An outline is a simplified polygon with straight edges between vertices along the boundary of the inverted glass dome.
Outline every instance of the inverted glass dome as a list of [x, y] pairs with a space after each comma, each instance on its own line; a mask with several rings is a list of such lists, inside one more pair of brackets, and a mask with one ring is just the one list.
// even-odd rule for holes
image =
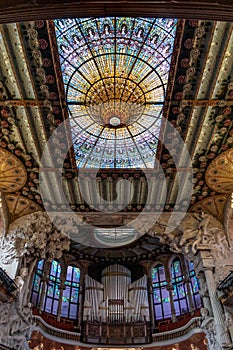
[[155, 158], [161, 124], [162, 112], [169, 72], [177, 21], [177, 19], [108, 17], [110, 18], [67, 19], [55, 21], [57, 40], [64, 83], [65, 87], [77, 167], [82, 168], [150, 168], [154, 167]]

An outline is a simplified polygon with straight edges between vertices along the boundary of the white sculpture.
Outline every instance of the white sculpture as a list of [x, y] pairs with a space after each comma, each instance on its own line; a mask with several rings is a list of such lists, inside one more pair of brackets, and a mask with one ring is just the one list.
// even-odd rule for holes
[[214, 252], [217, 257], [225, 257], [226, 252], [229, 248], [226, 236], [224, 232], [222, 224], [215, 218], [209, 214], [201, 213], [187, 213], [184, 218], [178, 226], [173, 228], [167, 233], [166, 226], [166, 219], [164, 224], [162, 220], [163, 219], [159, 219], [150, 231], [149, 234], [160, 239], [160, 242], [166, 244], [170, 245], [171, 250], [175, 252], [182, 252], [186, 254], [190, 253], [195, 254], [197, 250], [200, 245], [208, 245]]
[[17, 258], [24, 258], [26, 265], [31, 265], [32, 262], [38, 259], [46, 258], [50, 261], [61, 257], [64, 250], [68, 250], [70, 241], [67, 235], [57, 230], [52, 223], [45, 212], [35, 212], [37, 213], [30, 214], [18, 219], [10, 225], [7, 235], [3, 240], [1, 250], [3, 263], [11, 263], [12, 259]]
[[2, 304], [0, 304], [0, 315], [1, 313], [0, 322], [0, 334], [1, 344], [6, 346], [12, 348], [19, 350], [24, 350], [29, 349], [27, 341], [30, 338], [33, 327], [31, 304], [27, 304], [22, 307], [19, 303], [17, 299], [15, 301]]
[[22, 267], [19, 274], [15, 279], [15, 282], [18, 287], [18, 292], [14, 301], [8, 304], [0, 305], [0, 337], [2, 344], [10, 348], [21, 350], [29, 349], [27, 342], [30, 336], [33, 326], [31, 306], [28, 302], [29, 290], [29, 286], [35, 265], [39, 259], [45, 258], [49, 261], [60, 258], [64, 250], [68, 250], [70, 242], [69, 237], [58, 230], [51, 222], [46, 213], [41, 212], [37, 212], [18, 219], [10, 225], [7, 235], [2, 241], [1, 249], [1, 260], [7, 264], [11, 263], [13, 259], [22, 259]]
[[22, 292], [23, 287], [25, 283], [26, 276], [28, 275], [28, 269], [26, 266], [25, 268], [21, 268], [19, 275], [16, 276], [14, 280], [16, 285], [17, 285], [19, 293], [20, 292]]

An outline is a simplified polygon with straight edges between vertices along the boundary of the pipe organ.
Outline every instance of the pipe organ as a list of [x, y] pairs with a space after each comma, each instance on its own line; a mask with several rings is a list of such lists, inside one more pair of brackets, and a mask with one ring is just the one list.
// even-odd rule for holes
[[107, 267], [102, 271], [101, 279], [101, 283], [87, 275], [85, 278], [85, 296], [83, 318], [84, 321], [88, 320], [92, 321], [113, 323], [118, 322], [127, 322], [149, 321], [149, 308], [147, 288], [147, 279], [146, 275], [131, 283], [131, 271], [122, 265], [115, 264]]

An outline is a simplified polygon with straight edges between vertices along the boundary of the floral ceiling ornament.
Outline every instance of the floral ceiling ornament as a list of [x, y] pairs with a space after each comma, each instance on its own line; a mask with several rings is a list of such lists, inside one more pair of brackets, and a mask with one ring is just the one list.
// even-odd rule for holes
[[212, 190], [217, 192], [220, 193], [229, 193], [233, 192], [233, 186], [232, 182], [233, 176], [233, 150], [231, 149], [230, 149], [222, 153], [213, 160], [208, 167], [205, 175], [205, 179], [207, 184]]
[[14, 155], [10, 152], [5, 149], [1, 148], [0, 149], [0, 191], [3, 192], [14, 192], [20, 190], [25, 184], [27, 180], [27, 172], [22, 162]]

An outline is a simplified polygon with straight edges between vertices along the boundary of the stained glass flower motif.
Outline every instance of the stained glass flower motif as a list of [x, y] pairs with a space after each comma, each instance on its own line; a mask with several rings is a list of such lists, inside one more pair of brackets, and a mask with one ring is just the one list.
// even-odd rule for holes
[[110, 18], [62, 19], [55, 21], [57, 40], [61, 66], [66, 93], [71, 128], [77, 166], [79, 168], [150, 168], [154, 166], [161, 124], [162, 111], [168, 79], [170, 65], [176, 28], [177, 19], [108, 17]]

